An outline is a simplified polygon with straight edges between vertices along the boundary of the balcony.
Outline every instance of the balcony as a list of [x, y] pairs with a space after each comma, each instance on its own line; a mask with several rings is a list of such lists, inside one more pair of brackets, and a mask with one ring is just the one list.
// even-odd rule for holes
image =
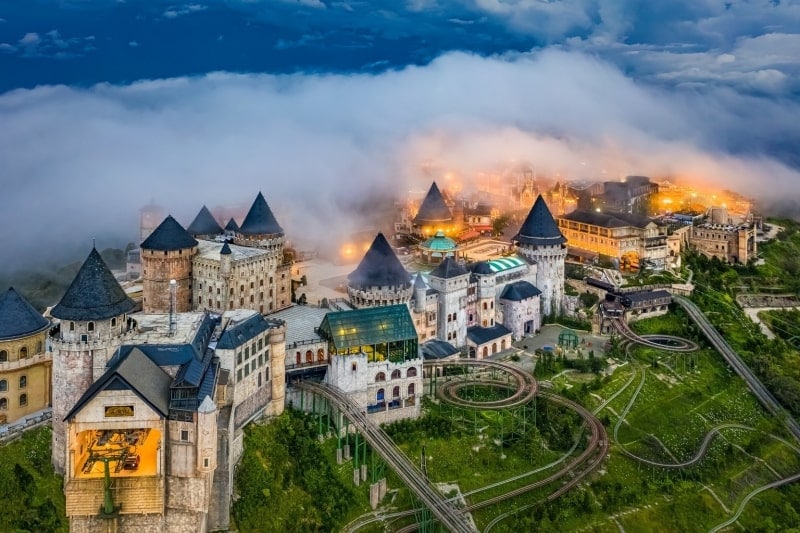
[[34, 356], [20, 359], [13, 361], [9, 361], [0, 363], [0, 372], [12, 371], [29, 367], [34, 365], [52, 361], [52, 354], [48, 353], [45, 353]]

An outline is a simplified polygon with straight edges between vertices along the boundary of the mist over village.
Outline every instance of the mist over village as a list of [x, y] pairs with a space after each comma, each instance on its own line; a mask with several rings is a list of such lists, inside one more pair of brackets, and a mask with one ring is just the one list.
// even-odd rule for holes
[[343, 2], [274, 0], [187, 4], [39, 0], [28, 4], [0, 2], [0, 227], [0, 494], [8, 506], [0, 515], [0, 531], [114, 532], [329, 531], [784, 531], [800, 527], [794, 503], [800, 499], [800, 143], [800, 7], [791, 2], [672, 2], [656, 5], [586, 1]]

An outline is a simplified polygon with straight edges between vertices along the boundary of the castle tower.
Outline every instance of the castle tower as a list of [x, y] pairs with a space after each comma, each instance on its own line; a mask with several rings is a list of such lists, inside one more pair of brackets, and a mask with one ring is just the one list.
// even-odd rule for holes
[[226, 225], [224, 229], [225, 231], [225, 236], [233, 238], [236, 232], [239, 231], [239, 226], [233, 218], [231, 218]]
[[414, 313], [422, 313], [425, 309], [426, 305], [427, 287], [422, 277], [422, 273], [418, 273], [415, 279], [413, 287], [414, 289]]
[[277, 221], [261, 192], [259, 192], [243, 222], [234, 235], [234, 244], [249, 247], [263, 249], [272, 252], [271, 256], [277, 265], [283, 262], [284, 236], [284, 231]]
[[223, 233], [223, 229], [216, 220], [205, 205], [204, 205], [191, 224], [187, 227], [187, 232], [194, 237], [203, 239], [212, 240]]
[[348, 277], [348, 294], [351, 305], [357, 308], [374, 307], [409, 303], [413, 292], [410, 275], [400, 262], [395, 253], [382, 233], [378, 233], [356, 269]]
[[496, 316], [495, 306], [496, 292], [495, 272], [491, 268], [487, 261], [480, 261], [472, 270], [477, 282], [477, 298], [476, 303], [477, 325], [484, 327], [491, 327]]
[[542, 316], [561, 314], [563, 307], [564, 283], [564, 268], [567, 251], [566, 244], [567, 240], [561, 233], [542, 196], [539, 195], [519, 231], [512, 240], [519, 248], [519, 253], [530, 260], [536, 263], [536, 274], [535, 285], [541, 292]]
[[453, 215], [436, 183], [434, 182], [430, 188], [420, 207], [418, 212], [413, 221], [414, 233], [418, 235], [427, 237], [433, 235], [440, 230], [446, 233], [452, 233], [455, 228], [455, 223]]
[[143, 309], [145, 313], [170, 313], [170, 280], [176, 280], [176, 308], [173, 312], [187, 312], [192, 310], [192, 258], [197, 250], [197, 242], [170, 214], [141, 245], [141, 260], [143, 284]]
[[107, 362], [121, 343], [123, 336], [135, 325], [126, 315], [134, 310], [135, 304], [125, 293], [97, 251], [94, 247], [59, 303], [51, 311], [51, 315], [61, 321], [51, 337], [53, 356], [53, 438], [52, 459], [56, 472], [63, 473], [66, 463], [66, 428], [64, 418], [85, 391], [104, 373]]
[[456, 346], [463, 346], [466, 342], [466, 333], [468, 320], [467, 311], [467, 297], [470, 274], [466, 269], [451, 257], [446, 257], [428, 276], [430, 287], [439, 293], [439, 302], [437, 335], [440, 340], [446, 340]]

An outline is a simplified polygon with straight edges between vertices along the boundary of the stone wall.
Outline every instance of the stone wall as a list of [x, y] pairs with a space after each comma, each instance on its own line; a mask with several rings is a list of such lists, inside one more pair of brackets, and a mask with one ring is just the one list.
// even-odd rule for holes
[[197, 247], [174, 251], [142, 250], [141, 256], [143, 287], [143, 312], [148, 313], [166, 313], [170, 311], [170, 280], [176, 280], [176, 300], [177, 308], [174, 312], [187, 312], [192, 310], [192, 258], [196, 253]]

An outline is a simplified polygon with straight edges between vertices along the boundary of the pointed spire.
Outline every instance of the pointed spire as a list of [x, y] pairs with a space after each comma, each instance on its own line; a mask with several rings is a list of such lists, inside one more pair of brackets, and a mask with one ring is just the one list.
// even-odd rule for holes
[[443, 279], [447, 279], [468, 274], [468, 271], [454, 259], [450, 256], [447, 256], [434, 270], [429, 273], [429, 276]]
[[423, 277], [421, 273], [418, 273], [415, 279], [414, 284], [414, 289], [427, 289], [427, 287], [424, 281]]
[[226, 225], [224, 229], [227, 231], [231, 232], [235, 232], [239, 230], [239, 227], [234, 218], [231, 218]]
[[283, 230], [275, 218], [262, 193], [259, 192], [241, 226], [237, 232], [246, 235], [283, 234]]
[[193, 221], [187, 229], [187, 232], [194, 237], [201, 235], [218, 235], [224, 232], [223, 230], [206, 206], [204, 205]]
[[558, 226], [544, 200], [540, 193], [537, 198], [521, 228], [512, 240], [520, 244], [535, 245], [557, 245], [565, 243], [567, 240], [561, 233]]
[[348, 277], [351, 286], [358, 288], [366, 288], [380, 286], [395, 286], [410, 285], [411, 276], [402, 265], [383, 234], [379, 232], [356, 269]]
[[131, 312], [135, 307], [134, 302], [127, 296], [98, 252], [93, 248], [58, 304], [51, 311], [52, 316], [64, 320], [86, 321], [91, 320], [103, 320]]
[[220, 251], [221, 256], [222, 255], [231, 255], [232, 251], [227, 242], [225, 242], [222, 247]]
[[140, 246], [146, 250], [171, 251], [190, 248], [197, 246], [197, 242], [170, 214], [161, 223]]
[[414, 220], [414, 225], [423, 225], [431, 223], [444, 222], [452, 221], [453, 216], [449, 208], [445, 202], [443, 196], [435, 182], [434, 181], [421, 205], [419, 210]]
[[48, 327], [51, 323], [46, 319], [22, 296], [13, 288], [13, 287], [9, 287], [5, 293], [0, 296], [0, 340], [7, 340], [36, 333]]

